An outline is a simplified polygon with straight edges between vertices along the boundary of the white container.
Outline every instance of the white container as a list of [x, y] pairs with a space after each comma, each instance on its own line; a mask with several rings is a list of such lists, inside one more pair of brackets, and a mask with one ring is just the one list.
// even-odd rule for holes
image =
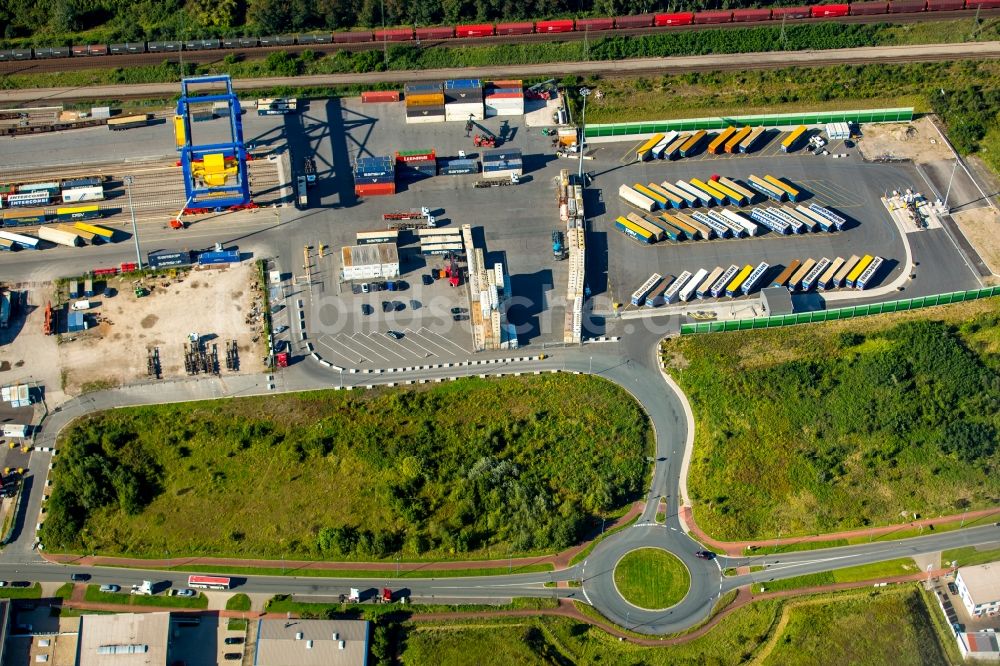
[[645, 211], [650, 212], [654, 210], [656, 204], [653, 200], [638, 192], [624, 184], [619, 187], [619, 196], [629, 203]]
[[105, 199], [103, 186], [95, 186], [93, 187], [85, 187], [62, 190], [62, 199], [64, 203], [71, 203], [91, 201], [100, 201]]

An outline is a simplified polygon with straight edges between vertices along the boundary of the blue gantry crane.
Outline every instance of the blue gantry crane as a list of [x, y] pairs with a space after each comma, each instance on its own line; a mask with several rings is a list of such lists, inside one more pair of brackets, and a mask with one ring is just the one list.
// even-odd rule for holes
[[[236, 210], [256, 207], [251, 198], [247, 167], [248, 155], [244, 144], [240, 103], [233, 89], [230, 77], [224, 75], [186, 78], [181, 81], [181, 94], [177, 104], [174, 126], [176, 143], [184, 176], [187, 203], [181, 214], [197, 214], [221, 209]], [[191, 124], [196, 114], [207, 113], [199, 108], [210, 103], [213, 116], [219, 102], [227, 103], [230, 128], [230, 141], [220, 143], [194, 144]], [[192, 86], [210, 86], [216, 89], [200, 93]], [[224, 84], [224, 92], [217, 90]]]

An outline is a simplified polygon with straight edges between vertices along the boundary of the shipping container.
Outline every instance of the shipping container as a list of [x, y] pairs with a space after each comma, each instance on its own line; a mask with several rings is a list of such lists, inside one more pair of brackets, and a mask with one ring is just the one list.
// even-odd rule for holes
[[706, 216], [722, 226], [726, 227], [735, 238], [740, 238], [746, 235], [747, 231], [743, 225], [733, 220], [719, 212], [715, 211], [709, 211]]
[[5, 202], [8, 207], [26, 207], [50, 204], [51, 196], [50, 191], [42, 190], [34, 192], [21, 192], [8, 196]]
[[661, 158], [667, 160], [674, 160], [679, 156], [681, 147], [688, 141], [689, 137], [686, 133], [685, 134], [677, 135], [675, 139], [667, 145], [662, 154]]
[[700, 232], [696, 229], [677, 218], [676, 216], [664, 213], [655, 222], [672, 230], [676, 236], [685, 238], [689, 240], [697, 240], [700, 236]]
[[799, 204], [795, 210], [803, 216], [810, 218], [817, 223], [822, 230], [826, 232], [833, 232], [836, 228], [835, 224], [830, 220], [811, 209]]
[[770, 175], [765, 175], [764, 180], [771, 185], [785, 192], [791, 202], [797, 202], [801, 194], [799, 189], [785, 181], [786, 180], [776, 178]]
[[22, 249], [39, 249], [38, 239], [34, 237], [9, 231], [0, 230], [0, 239], [4, 239], [9, 241]]
[[728, 210], [729, 209], [723, 209], [720, 214], [745, 230], [748, 235], [752, 237], [757, 235], [759, 231], [759, 227], [740, 213]]
[[768, 129], [763, 126], [760, 126], [753, 129], [747, 137], [739, 144], [739, 153], [749, 153], [753, 151], [757, 145], [766, 134]]
[[443, 106], [445, 103], [445, 97], [443, 92], [431, 92], [415, 93], [407, 92], [405, 97], [406, 107], [431, 106]]
[[679, 300], [681, 292], [692, 278], [692, 274], [688, 271], [684, 271], [673, 281], [663, 294], [663, 302], [668, 305], [675, 303]]
[[496, 25], [496, 35], [515, 35], [530, 34], [534, 32], [534, 22], [509, 22], [507, 23], [500, 23]]
[[813, 269], [816, 264], [815, 260], [809, 257], [805, 262], [801, 263], [799, 267], [791, 277], [786, 286], [789, 291], [793, 292], [797, 290], [808, 273]]
[[795, 150], [796, 145], [806, 132], [807, 128], [805, 125], [801, 125], [789, 133], [787, 137], [782, 141], [781, 146], [782, 152], [791, 152]]
[[804, 293], [810, 291], [824, 272], [830, 267], [831, 263], [830, 259], [824, 257], [814, 265], [802, 280], [801, 289]]
[[728, 192], [727, 189], [712, 181], [703, 181], [699, 179], [693, 178], [689, 180], [692, 185], [704, 191], [710, 196], [720, 205], [725, 205], [730, 202], [736, 205], [740, 205], [740, 197], [735, 193]]
[[834, 275], [832, 281], [826, 288], [837, 288], [842, 287], [847, 276], [853, 269], [860, 259], [857, 255], [852, 255], [840, 268]]
[[633, 306], [642, 306], [646, 297], [657, 285], [661, 281], [662, 276], [654, 272], [631, 296], [631, 302]]
[[770, 268], [769, 264], [765, 262], [760, 262], [743, 282], [740, 286], [740, 290], [743, 295], [748, 295], [757, 285], [763, 278], [765, 274]]
[[147, 257], [149, 266], [155, 269], [161, 268], [192, 265], [192, 263], [190, 251], [171, 251], [161, 250], [148, 253]]
[[662, 141], [665, 135], [663, 134], [654, 134], [653, 136], [638, 147], [636, 151], [636, 161], [644, 161], [651, 158], [653, 149]]
[[639, 193], [627, 185], [622, 184], [619, 189], [618, 195], [627, 202], [645, 211], [650, 212], [656, 207], [654, 200]]
[[680, 155], [683, 158], [689, 157], [694, 155], [700, 147], [708, 133], [704, 130], [699, 130], [692, 134], [688, 140], [681, 146]]
[[693, 23], [694, 18], [694, 14], [689, 12], [679, 13], [657, 14], [654, 17], [654, 25], [659, 27], [683, 25], [689, 25]]
[[856, 282], [861, 275], [868, 267], [874, 258], [872, 255], [864, 255], [855, 265], [853, 269], [848, 274], [845, 279], [845, 286], [848, 288], [854, 288]]
[[103, 186], [97, 186], [93, 187], [84, 187], [62, 190], [62, 201], [65, 203], [75, 203], [93, 201], [100, 201], [105, 199]]
[[748, 126], [744, 126], [733, 133], [726, 141], [723, 148], [724, 152], [728, 154], [739, 152], [739, 146], [750, 134], [754, 129]]
[[736, 132], [736, 128], [732, 126], [729, 126], [716, 135], [714, 139], [708, 144], [707, 152], [713, 154], [718, 154], [732, 135]]
[[387, 183], [365, 184], [355, 184], [355, 195], [361, 197], [383, 195], [390, 195], [395, 194], [396, 190], [394, 181]]
[[686, 201], [672, 192], [661, 186], [654, 183], [649, 183], [647, 188], [658, 196], [666, 200], [668, 208], [679, 209], [686, 206]]
[[662, 241], [665, 237], [669, 237], [675, 241], [679, 240], [676, 231], [669, 230], [664, 226], [658, 225], [651, 222], [649, 220], [634, 213], [628, 213], [626, 219], [638, 227], [650, 233], [655, 241]]
[[714, 24], [731, 22], [732, 18], [732, 11], [726, 10], [724, 11], [703, 11], [694, 13], [693, 24]]
[[610, 30], [614, 28], [614, 18], [592, 18], [590, 19], [577, 19], [576, 24], [576, 31], [581, 32], [599, 31]]
[[705, 224], [684, 213], [678, 212], [671, 215], [696, 230], [701, 238], [707, 240], [711, 238], [713, 234], [712, 228]]
[[774, 232], [783, 235], [787, 234], [791, 231], [790, 226], [784, 221], [772, 215], [766, 209], [758, 208], [750, 210], [750, 219], [764, 226]]
[[98, 219], [101, 216], [101, 212], [97, 205], [88, 205], [90, 206], [66, 207], [60, 207], [56, 209], [56, 218], [60, 221], [68, 221]]
[[384, 103], [397, 102], [401, 99], [399, 91], [367, 91], [361, 93], [361, 99], [362, 103]]
[[718, 182], [722, 185], [743, 197], [746, 203], [750, 203], [754, 197], [754, 193], [745, 188], [737, 182], [725, 177], [720, 177]]
[[540, 34], [547, 33], [565, 33], [574, 31], [574, 20], [570, 19], [561, 19], [557, 20], [540, 21], [536, 22], [536, 32]]
[[786, 196], [786, 192], [782, 189], [756, 176], [751, 174], [748, 179], [748, 183], [750, 187], [771, 199], [779, 203], [785, 200]]
[[813, 232], [818, 231], [820, 228], [815, 219], [810, 216], [805, 215], [790, 206], [784, 206], [776, 210], [780, 211], [785, 215], [790, 217], [806, 227], [808, 231]]
[[740, 267], [737, 265], [731, 265], [713, 285], [712, 285], [710, 293], [713, 298], [717, 298], [725, 292], [726, 287], [730, 284], [740, 271]]
[[70, 247], [78, 247], [83, 245], [83, 241], [78, 234], [61, 229], [48, 226], [40, 226], [37, 231], [38, 237], [43, 240]]
[[832, 285], [834, 277], [844, 264], [845, 262], [842, 257], [836, 257], [830, 264], [825, 271], [821, 274], [816, 283], [817, 290], [824, 291]]
[[654, 242], [653, 234], [640, 227], [620, 215], [616, 220], [615, 224], [616, 228], [632, 238], [646, 244], [650, 244]]
[[710, 291], [713, 284], [722, 276], [724, 269], [718, 266], [708, 274], [697, 287], [695, 291], [695, 294], [698, 299], [703, 299], [706, 295], [710, 295]]
[[199, 265], [211, 265], [236, 263], [240, 263], [240, 254], [238, 250], [224, 250], [220, 251], [208, 251], [199, 253], [197, 261]]
[[849, 4], [830, 4], [828, 5], [814, 5], [811, 9], [811, 14], [813, 18], [830, 18], [847, 16], [849, 13]]
[[684, 288], [679, 291], [678, 300], [681, 302], [685, 302], [689, 301], [708, 274], [707, 269], [702, 268], [697, 271], [688, 281]]
[[632, 187], [638, 193], [654, 201], [656, 205], [653, 207], [663, 209], [672, 207], [671, 203], [668, 199], [645, 186], [635, 182]]
[[667, 146], [675, 140], [679, 133], [675, 131], [671, 131], [661, 136], [663, 137], [660, 140], [653, 148], [650, 154], [651, 159], [662, 159]]
[[691, 216], [694, 220], [701, 223], [709, 228], [718, 238], [723, 239], [727, 238], [732, 234], [732, 230], [728, 225], [721, 222], [700, 212], [693, 212]]
[[812, 202], [809, 206], [809, 210], [817, 214], [826, 219], [834, 225], [838, 231], [842, 230], [846, 223], [846, 219], [839, 215], [820, 205]]
[[94, 240], [101, 242], [112, 242], [114, 238], [114, 230], [98, 225], [91, 224], [83, 222], [76, 222], [73, 226], [77, 229], [94, 234]]
[[639, 15], [621, 16], [615, 18], [615, 26], [620, 29], [649, 27], [653, 24], [654, 18], [654, 14], [641, 14]]
[[801, 264], [800, 260], [795, 259], [778, 274], [771, 282], [771, 287], [786, 287], [791, 277], [797, 271]]
[[873, 282], [883, 263], [883, 258], [876, 256], [872, 260], [867, 267], [855, 281], [855, 287], [859, 290], [863, 290]]

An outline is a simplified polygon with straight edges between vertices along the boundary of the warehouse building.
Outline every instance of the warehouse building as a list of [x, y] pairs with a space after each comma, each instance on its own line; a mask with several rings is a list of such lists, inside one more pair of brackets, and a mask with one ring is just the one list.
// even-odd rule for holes
[[169, 663], [168, 643], [170, 631], [170, 614], [166, 612], [149, 613], [124, 613], [104, 615], [84, 615], [81, 620], [78, 648], [79, 652], [78, 666], [138, 666], [165, 665]]
[[955, 582], [962, 600], [970, 615], [978, 617], [1000, 613], [1000, 563], [991, 563], [975, 566], [962, 567], [958, 569]]
[[344, 620], [308, 620], [260, 619], [258, 623], [256, 654], [254, 662], [255, 666], [365, 666], [367, 662], [370, 625], [368, 621]]
[[344, 246], [341, 251], [342, 259], [342, 268], [341, 277], [342, 281], [397, 278], [400, 274], [400, 267], [398, 250], [396, 244], [392, 243], [374, 243], [376, 244]]

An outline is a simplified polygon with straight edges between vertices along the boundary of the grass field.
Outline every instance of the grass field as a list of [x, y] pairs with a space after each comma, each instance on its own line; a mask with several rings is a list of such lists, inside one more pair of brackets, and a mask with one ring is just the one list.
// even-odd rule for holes
[[[281, 568], [186, 565], [182, 570], [209, 573], [307, 577], [368, 578], [379, 578], [389, 574], [396, 578], [396, 571], [387, 569], [303, 569], [291, 567]], [[439, 578], [502, 575], [513, 573], [534, 573], [555, 570], [551, 563], [538, 563], [486, 568], [440, 569], [424, 569], [408, 570], [402, 564], [398, 578]], [[175, 570], [170, 568], [155, 568], [166, 571]]]
[[0, 598], [15, 599], [25, 599], [40, 598], [41, 594], [41, 586], [37, 582], [27, 587], [12, 587], [9, 585], [0, 589]]
[[926, 310], [767, 331], [681, 338], [664, 344], [664, 361], [690, 398], [696, 421], [696, 438], [689, 479], [696, 520], [709, 534], [722, 539], [765, 539], [908, 522], [916, 516], [951, 514], [992, 505], [1000, 492], [1000, 475], [989, 472], [1000, 464], [997, 433], [1000, 417], [1000, 298]]
[[291, 613], [299, 617], [310, 618], [325, 618], [342, 616], [359, 617], [374, 620], [384, 615], [405, 616], [424, 613], [445, 612], [470, 612], [504, 610], [539, 610], [556, 608], [559, 602], [552, 598], [515, 598], [508, 604], [442, 604], [410, 603], [403, 605], [398, 603], [386, 604], [358, 603], [313, 603], [296, 601], [291, 595], [277, 595], [265, 603], [265, 610], [269, 613]]
[[251, 600], [246, 594], [238, 593], [228, 599], [226, 605], [226, 610], [243, 611], [249, 611], [251, 607]]
[[[758, 591], [772, 591], [809, 588], [836, 583], [857, 582], [919, 573], [919, 569], [911, 558], [901, 558], [892, 560], [796, 577], [760, 583], [753, 588]], [[766, 577], [766, 572], [762, 575]]]
[[112, 593], [100, 592], [98, 585], [88, 585], [84, 599], [89, 602], [129, 605], [197, 609], [204, 609], [208, 607], [208, 599], [202, 593], [195, 597], [184, 597], [160, 595], [149, 596], [141, 595], [133, 595], [126, 593]]
[[690, 574], [686, 567], [676, 556], [665, 550], [657, 548], [644, 548], [627, 553], [615, 566], [614, 575], [615, 585], [621, 595], [632, 604], [645, 609], [664, 609], [679, 603], [686, 595], [690, 586]]
[[400, 557], [407, 560], [478, 559], [556, 552], [575, 543], [602, 516], [615, 514], [641, 495], [652, 434], [640, 407], [615, 385], [596, 377], [551, 375], [491, 380], [474, 378], [412, 390], [387, 388], [353, 393], [331, 391], [114, 410], [81, 419], [65, 431], [42, 537], [47, 549], [151, 557], [202, 555], [368, 561]]
[[973, 546], [959, 548], [943, 551], [941, 555], [941, 562], [943, 567], [951, 566], [951, 562], [956, 562], [958, 567], [990, 563], [1000, 561], [1000, 549], [978, 549]]

